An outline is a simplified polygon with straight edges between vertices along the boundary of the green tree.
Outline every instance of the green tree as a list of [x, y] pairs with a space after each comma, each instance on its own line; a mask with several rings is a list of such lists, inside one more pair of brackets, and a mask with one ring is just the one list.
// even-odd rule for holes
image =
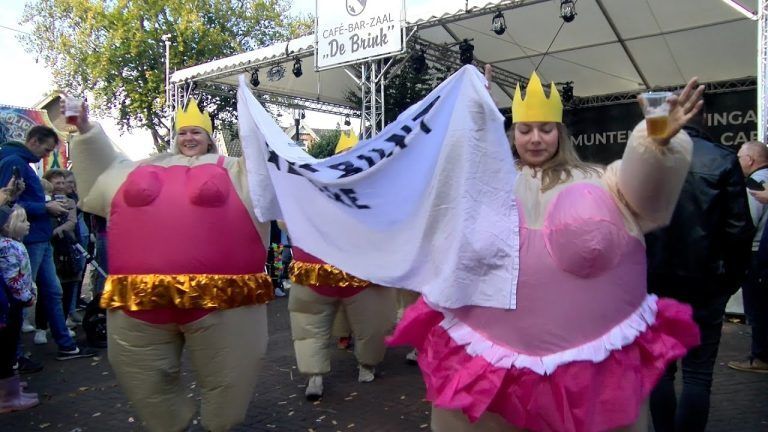
[[310, 155], [318, 159], [323, 159], [334, 155], [336, 146], [339, 140], [341, 132], [338, 128], [334, 130], [328, 131], [320, 135], [318, 141], [317, 141], [309, 147], [308, 152]]
[[[143, 127], [151, 129], [158, 151], [167, 148], [170, 133], [165, 97], [165, 46], [161, 36], [171, 35], [170, 67], [172, 71], [243, 52], [306, 33], [312, 28], [309, 17], [293, 17], [287, 14], [291, 0], [194, 0], [178, 1], [156, 0], [33, 0], [25, 6], [23, 22], [32, 24], [32, 33], [21, 38], [28, 52], [38, 55], [51, 70], [56, 85], [71, 92], [92, 94], [95, 100], [90, 101], [91, 108], [100, 114], [115, 116], [122, 130]], [[235, 97], [205, 95], [201, 102], [213, 115], [217, 122], [231, 122], [234, 117]]]

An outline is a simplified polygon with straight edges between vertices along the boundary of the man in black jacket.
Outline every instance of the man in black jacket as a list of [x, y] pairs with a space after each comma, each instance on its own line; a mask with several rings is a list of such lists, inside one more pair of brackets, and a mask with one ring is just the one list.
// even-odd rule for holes
[[689, 303], [701, 332], [701, 345], [691, 350], [682, 360], [683, 389], [678, 403], [675, 393], [674, 380], [678, 365], [672, 364], [661, 379], [651, 396], [650, 405], [655, 432], [680, 431], [704, 431], [708, 418], [713, 370], [718, 351], [726, 302], [738, 289], [750, 262], [750, 248], [754, 230], [749, 211], [743, 174], [735, 154], [724, 146], [713, 143], [704, 130], [704, 115], [703, 111], [684, 128], [694, 142], [692, 162], [670, 225], [646, 236], [648, 263], [648, 286], [650, 292]]

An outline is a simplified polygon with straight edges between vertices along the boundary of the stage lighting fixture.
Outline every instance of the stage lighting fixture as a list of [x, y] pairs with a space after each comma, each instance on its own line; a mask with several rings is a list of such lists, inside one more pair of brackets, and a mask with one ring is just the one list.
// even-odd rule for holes
[[303, 75], [302, 64], [300, 59], [296, 57], [292, 68], [293, 75], [297, 78], [301, 77]]
[[560, 16], [564, 21], [564, 22], [568, 23], [572, 22], [577, 14], [575, 10], [575, 4], [574, 0], [561, 0], [560, 11]]
[[411, 67], [414, 73], [418, 75], [422, 74], [427, 70], [428, 66], [426, 60], [425, 53], [425, 49], [420, 49], [412, 53], [410, 59], [411, 63]]
[[260, 82], [258, 74], [258, 69], [255, 69], [252, 73], [250, 80], [250, 84], [255, 88], [259, 86]]
[[470, 43], [468, 39], [464, 39], [459, 45], [459, 57], [460, 61], [463, 65], [472, 64], [473, 58], [474, 46]]
[[561, 91], [561, 98], [563, 103], [566, 104], [570, 103], [574, 99], [574, 94], [573, 81], [568, 81], [563, 83]]
[[351, 124], [350, 116], [348, 114], [346, 117], [345, 115], [344, 124], [346, 126], [350, 126]]
[[497, 35], [501, 35], [505, 33], [507, 26], [505, 22], [505, 18], [501, 11], [498, 11], [494, 16], [492, 20], [492, 25], [491, 30]]

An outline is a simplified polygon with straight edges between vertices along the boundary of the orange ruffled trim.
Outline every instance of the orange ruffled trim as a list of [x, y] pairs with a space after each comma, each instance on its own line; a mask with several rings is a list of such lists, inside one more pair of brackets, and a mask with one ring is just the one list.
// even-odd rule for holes
[[307, 286], [332, 286], [346, 288], [365, 288], [371, 285], [370, 281], [363, 280], [349, 274], [329, 264], [318, 264], [292, 261], [290, 270], [289, 277], [292, 282]]
[[262, 304], [274, 299], [274, 290], [270, 277], [264, 273], [258, 274], [232, 275], [187, 274], [181, 275], [109, 275], [100, 302], [101, 307], [107, 309], [122, 308], [130, 311], [149, 310], [171, 307], [182, 309], [225, 309], [254, 304]]

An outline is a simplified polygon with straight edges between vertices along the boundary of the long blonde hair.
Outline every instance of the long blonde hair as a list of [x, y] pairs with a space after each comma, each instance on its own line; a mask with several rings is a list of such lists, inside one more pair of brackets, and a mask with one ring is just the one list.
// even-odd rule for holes
[[24, 236], [26, 235], [23, 231], [22, 224], [27, 221], [27, 217], [25, 209], [22, 207], [17, 205], [13, 207], [13, 211], [5, 225], [2, 228], [2, 234], [17, 241], [22, 241]]
[[[602, 166], [588, 163], [582, 161], [576, 152], [570, 138], [570, 134], [563, 123], [556, 123], [556, 127], [558, 132], [558, 147], [553, 157], [541, 165], [540, 170], [542, 178], [542, 191], [545, 192], [555, 187], [560, 184], [570, 181], [573, 177], [573, 169], [578, 170], [588, 177], [601, 177], [604, 170]], [[513, 124], [509, 133], [512, 150], [519, 168], [525, 165], [516, 149], [514, 141], [514, 132], [515, 124]]]

